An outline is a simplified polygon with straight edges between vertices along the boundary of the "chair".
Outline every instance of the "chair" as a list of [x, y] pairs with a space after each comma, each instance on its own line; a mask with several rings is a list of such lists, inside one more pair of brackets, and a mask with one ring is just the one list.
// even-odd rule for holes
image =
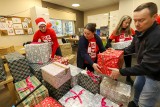
[[5, 59], [4, 56], [5, 55], [9, 53], [15, 52], [15, 50], [14, 46], [10, 46], [6, 47], [1, 47], [0, 50], [0, 57], [3, 59]]
[[6, 80], [5, 81], [1, 81], [0, 83], [0, 87], [3, 86], [7, 87], [12, 97], [12, 100], [15, 104], [16, 102], [16, 97], [15, 90], [13, 82], [13, 78], [10, 73], [10, 71], [7, 64], [4, 64], [5, 69], [6, 73]]
[[0, 48], [0, 56], [5, 55], [9, 53], [15, 52], [14, 46], [10, 46], [8, 47], [4, 47]]

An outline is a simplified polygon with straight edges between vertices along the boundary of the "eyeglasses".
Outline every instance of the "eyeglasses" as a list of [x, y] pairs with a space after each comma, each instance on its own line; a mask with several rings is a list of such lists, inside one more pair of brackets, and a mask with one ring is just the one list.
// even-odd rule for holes
[[40, 29], [47, 27], [45, 26], [39, 26]]

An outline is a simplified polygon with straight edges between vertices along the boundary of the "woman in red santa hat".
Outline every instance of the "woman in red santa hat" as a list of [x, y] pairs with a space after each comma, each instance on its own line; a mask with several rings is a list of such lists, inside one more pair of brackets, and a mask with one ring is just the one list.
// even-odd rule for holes
[[54, 55], [62, 56], [62, 55], [59, 45], [56, 35], [55, 31], [52, 29], [46, 26], [47, 25], [44, 19], [40, 17], [35, 20], [35, 21], [39, 28], [38, 32], [37, 30], [35, 34], [34, 33], [33, 42], [38, 42], [39, 38], [41, 41], [42, 42], [51, 42], [52, 44], [52, 53], [51, 57], [54, 58]]

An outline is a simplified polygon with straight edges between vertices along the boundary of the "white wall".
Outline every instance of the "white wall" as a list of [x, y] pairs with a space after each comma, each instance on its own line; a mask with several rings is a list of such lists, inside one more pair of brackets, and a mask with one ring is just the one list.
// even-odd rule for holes
[[85, 11], [84, 14], [84, 24], [85, 26], [88, 22], [87, 21], [87, 17], [92, 15], [103, 14], [111, 12], [109, 11], [114, 11], [119, 9], [119, 4], [115, 4], [115, 5], [108, 6], [96, 9], [88, 11]]
[[[0, 0], [0, 15], [9, 15], [16, 16], [27, 17], [31, 17], [30, 14], [30, 8], [35, 7], [33, 6], [38, 6], [42, 7], [41, 0]], [[13, 36], [0, 36], [0, 46], [15, 45], [15, 46], [22, 45], [24, 42], [31, 41], [33, 37], [33, 35], [17, 35]]]
[[[120, 0], [119, 5], [119, 18], [120, 18], [124, 15], [130, 15], [133, 19], [133, 12], [136, 7], [143, 3], [148, 2], [153, 2], [157, 4], [158, 8], [159, 11], [160, 9], [160, 0]], [[132, 21], [131, 27], [134, 28], [135, 28], [133, 23]]]

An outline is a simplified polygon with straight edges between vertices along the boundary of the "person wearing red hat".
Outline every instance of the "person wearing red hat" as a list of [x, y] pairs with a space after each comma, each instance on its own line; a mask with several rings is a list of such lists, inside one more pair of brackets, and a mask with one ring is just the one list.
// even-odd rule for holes
[[42, 42], [51, 42], [52, 44], [52, 53], [51, 57], [54, 58], [54, 55], [62, 56], [62, 55], [59, 45], [56, 35], [55, 31], [52, 29], [46, 26], [47, 25], [44, 19], [40, 17], [35, 20], [35, 21], [39, 28], [40, 29], [35, 32], [37, 33], [35, 33], [33, 38], [33, 42], [38, 42], [39, 38], [41, 41]]

